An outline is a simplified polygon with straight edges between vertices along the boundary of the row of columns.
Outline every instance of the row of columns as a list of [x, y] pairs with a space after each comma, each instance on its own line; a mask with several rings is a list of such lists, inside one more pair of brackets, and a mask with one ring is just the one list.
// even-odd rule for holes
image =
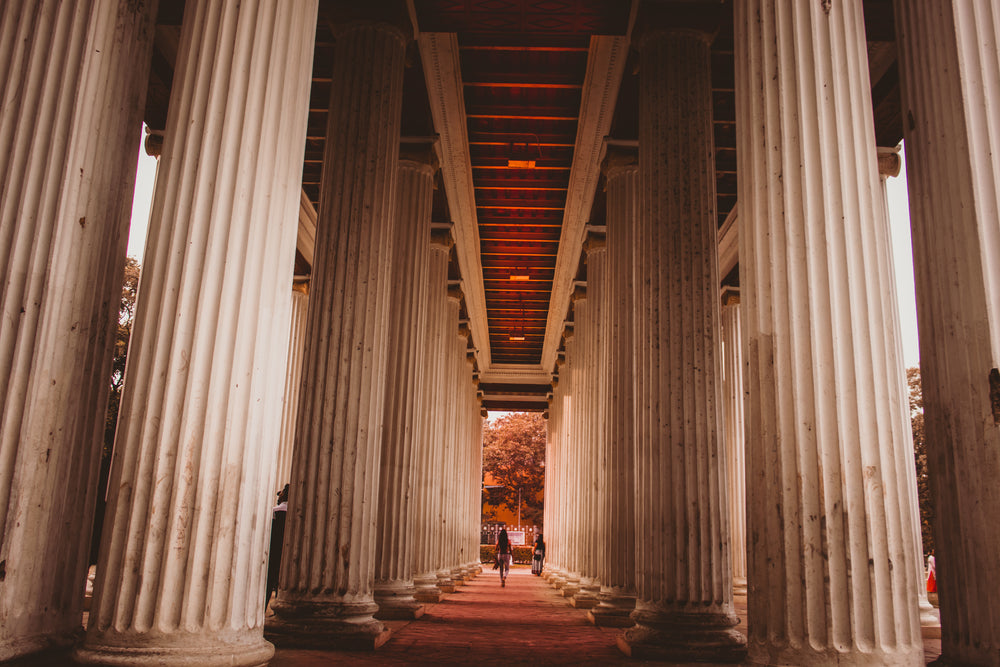
[[[188, 2], [182, 27], [116, 440], [106, 520], [87, 635], [73, 657], [85, 664], [259, 665], [270, 659], [274, 648], [264, 637], [263, 593], [274, 489], [291, 481], [281, 583], [269, 636], [296, 645], [374, 646], [386, 636], [379, 617], [418, 616], [415, 576], [428, 570], [451, 586], [478, 571], [481, 409], [468, 328], [458, 322], [459, 300], [448, 295], [448, 231], [432, 236], [430, 216], [435, 164], [430, 146], [400, 154], [400, 113], [408, 19], [345, 21], [338, 29], [315, 261], [309, 284], [291, 291], [300, 191], [317, 11], [315, 0], [285, 6], [275, 0]], [[104, 411], [135, 164], [157, 4], [113, 1], [6, 3], [0, 11], [0, 96], [2, 261], [4, 280], [0, 359], [3, 380], [0, 454], [0, 661], [72, 642], [79, 636], [89, 531], [96, 495]]]
[[[721, 311], [716, 250], [708, 35], [695, 28], [658, 30], [650, 20], [639, 39], [640, 103], [638, 165], [610, 146], [606, 164], [610, 313], [602, 329], [611, 351], [603, 358], [586, 355], [594, 297], [593, 255], [586, 253], [588, 306], [574, 301], [573, 334], [567, 334], [549, 408], [550, 461], [546, 523], [553, 566], [547, 578], [564, 591], [587, 579], [591, 537], [636, 561], [627, 574], [614, 572], [599, 557], [601, 586], [635, 608], [618, 643], [627, 654], [660, 659], [738, 661], [747, 654], [755, 664], [923, 664], [920, 611], [925, 606], [914, 472], [884, 193], [880, 188], [869, 88], [852, 83], [868, 79], [861, 3], [809, 4], [762, 0], [735, 6], [740, 174], [740, 292], [725, 293]], [[925, 374], [925, 405], [937, 442], [928, 441], [937, 474], [939, 567], [947, 559], [949, 605], [942, 597], [943, 658], [967, 664], [994, 664], [997, 630], [986, 596], [995, 589], [996, 566], [981, 559], [996, 551], [997, 535], [984, 515], [958, 511], [962, 507], [993, 508], [996, 495], [983, 485], [999, 464], [986, 445], [994, 435], [996, 336], [987, 317], [980, 328], [955, 328], [973, 312], [991, 313], [992, 264], [971, 262], [967, 251], [988, 259], [996, 220], [976, 213], [995, 209], [996, 167], [970, 136], [989, 137], [995, 128], [982, 113], [1000, 89], [993, 52], [972, 54], [957, 43], [984, 45], [984, 25], [995, 35], [995, 11], [985, 2], [951, 6], [897, 3], [905, 104], [922, 112], [907, 133], [917, 140], [914, 203], [915, 257], [927, 263], [917, 283]], [[564, 507], [570, 503], [586, 506], [595, 490], [573, 477], [596, 462], [602, 469], [595, 495], [604, 509], [591, 528]], [[606, 436], [592, 435], [586, 416], [593, 374], [611, 378], [603, 397]], [[748, 593], [749, 640], [734, 630], [733, 589]], [[982, 427], [944, 416], [982, 408]], [[978, 169], [948, 173], [949, 190], [940, 183], [940, 164]], [[956, 88], [945, 106], [930, 104], [941, 86]], [[632, 317], [634, 340], [621, 332], [619, 311]], [[941, 212], [961, 209], [958, 230], [951, 230]], [[942, 148], [936, 137], [958, 130], [968, 133]], [[956, 262], [936, 262], [938, 248], [954, 255]], [[943, 388], [961, 385], [962, 405]], [[942, 81], [948, 67], [964, 76]], [[589, 614], [600, 624], [603, 603]], [[955, 368], [982, 372], [954, 377]], [[931, 70], [926, 84], [915, 70]]]

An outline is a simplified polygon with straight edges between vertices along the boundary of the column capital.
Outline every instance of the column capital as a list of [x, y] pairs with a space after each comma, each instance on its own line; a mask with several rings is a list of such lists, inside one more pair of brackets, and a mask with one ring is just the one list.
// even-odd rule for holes
[[683, 0], [648, 0], [641, 5], [638, 13], [633, 41], [641, 51], [648, 38], [658, 35], [689, 33], [709, 43], [713, 41], [722, 23], [723, 15], [721, 7], [706, 6], [706, 3]]
[[457, 284], [448, 286], [447, 297], [449, 300], [453, 300], [457, 302], [460, 302], [464, 296], [463, 291], [461, 286]]
[[726, 285], [721, 289], [721, 304], [724, 308], [726, 306], [737, 305], [740, 303], [740, 289], [737, 287]]
[[302, 279], [293, 281], [292, 290], [305, 295], [309, 295], [309, 286], [310, 282], [309, 279]]
[[429, 167], [432, 175], [440, 169], [440, 158], [438, 150], [439, 141], [438, 135], [425, 137], [402, 137], [400, 141], [399, 158], [400, 163], [408, 162], [417, 165]]
[[895, 177], [899, 176], [901, 169], [901, 160], [898, 147], [877, 147], [877, 159], [879, 175], [883, 177]]
[[455, 243], [452, 231], [453, 227], [453, 223], [447, 222], [445, 223], [432, 223], [431, 236], [431, 245], [432, 249], [448, 251], [453, 247]]
[[350, 0], [334, 0], [321, 10], [336, 38], [349, 31], [365, 27], [378, 27], [395, 31], [404, 44], [413, 39], [414, 33], [413, 23], [404, 0], [370, 0], [361, 3]]
[[593, 252], [606, 250], [606, 226], [588, 225], [585, 240], [583, 246], [583, 252], [589, 255]]
[[571, 295], [571, 303], [575, 303], [578, 301], [582, 301], [586, 299], [586, 282], [582, 281], [577, 281], [574, 287], [573, 291]]
[[606, 179], [611, 178], [626, 170], [638, 170], [638, 142], [633, 140], [621, 141], [607, 140], [604, 159], [601, 164], [601, 169]]

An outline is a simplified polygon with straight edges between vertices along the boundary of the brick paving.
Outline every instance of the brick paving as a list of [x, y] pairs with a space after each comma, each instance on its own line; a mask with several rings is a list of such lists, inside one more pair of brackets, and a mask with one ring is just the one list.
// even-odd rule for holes
[[[679, 667], [680, 663], [649, 662], [626, 658], [616, 647], [615, 640], [621, 629], [595, 627], [587, 621], [586, 611], [574, 608], [542, 579], [531, 575], [527, 565], [513, 568], [504, 589], [500, 587], [498, 574], [487, 567], [482, 574], [438, 603], [425, 605], [425, 616], [415, 621], [387, 621], [393, 633], [389, 641], [375, 652], [319, 651], [278, 649], [270, 667], [316, 667], [337, 664], [365, 666], [372, 665], [481, 665], [485, 666], [538, 665], [613, 666], [659, 665]], [[925, 629], [925, 648], [928, 662], [940, 653], [940, 628]], [[741, 618], [740, 630], [746, 632], [746, 597], [736, 598], [737, 612]]]
[[[297, 650], [279, 648], [270, 663], [270, 667], [316, 667], [332, 665], [480, 665], [487, 666], [538, 665], [611, 666], [666, 665], [677, 667], [678, 663], [647, 662], [626, 658], [616, 649], [615, 640], [621, 629], [596, 628], [587, 621], [586, 611], [574, 608], [542, 579], [532, 576], [527, 566], [514, 566], [505, 588], [500, 587], [498, 574], [487, 567], [482, 574], [438, 603], [425, 605], [425, 616], [415, 621], [387, 621], [394, 634], [385, 645], [373, 652]], [[74, 664], [65, 652], [59, 651], [7, 663], [11, 667], [59, 667]], [[940, 627], [924, 628], [925, 658], [929, 661], [940, 655]], [[741, 619], [740, 630], [746, 632], [746, 597], [737, 596], [736, 610]]]

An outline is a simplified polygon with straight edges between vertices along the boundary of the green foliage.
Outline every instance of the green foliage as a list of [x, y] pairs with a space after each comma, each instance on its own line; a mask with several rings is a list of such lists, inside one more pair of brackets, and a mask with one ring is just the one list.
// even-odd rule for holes
[[90, 554], [91, 563], [97, 562], [100, 541], [106, 504], [105, 499], [105, 490], [107, 486], [122, 391], [125, 375], [126, 359], [134, 316], [140, 269], [138, 262], [132, 258], [127, 258], [124, 270], [123, 282], [120, 300], [110, 380], [110, 391], [106, 413], [101, 465], [99, 475], [99, 493], [95, 512]]
[[[484, 433], [483, 469], [500, 488], [486, 489], [486, 502], [492, 505], [506, 505], [516, 516], [518, 508], [518, 493], [520, 489], [521, 511], [521, 523], [540, 526], [542, 522], [543, 502], [541, 498], [544, 482], [544, 468], [546, 437], [545, 419], [538, 413], [511, 413], [486, 426]], [[486, 520], [494, 518], [487, 515]]]
[[920, 520], [924, 554], [934, 553], [934, 540], [931, 526], [934, 518], [934, 512], [930, 488], [928, 460], [926, 445], [924, 422], [924, 411], [920, 370], [917, 366], [906, 370], [909, 393], [909, 402], [914, 448], [916, 473], [920, 511]]
[[[533, 557], [533, 546], [526, 546], [512, 545], [512, 559], [515, 564], [530, 564]], [[483, 563], [492, 563], [496, 556], [496, 545], [480, 545], [480, 561]]]

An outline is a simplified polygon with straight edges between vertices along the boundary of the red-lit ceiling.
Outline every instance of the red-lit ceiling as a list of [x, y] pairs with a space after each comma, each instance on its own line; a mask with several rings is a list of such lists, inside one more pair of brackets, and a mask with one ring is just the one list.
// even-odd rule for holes
[[[416, 3], [421, 31], [457, 33], [459, 44], [480, 241], [492, 363], [497, 364], [536, 364], [540, 362], [572, 161], [591, 34], [624, 34], [630, 4], [619, 0], [599, 2], [560, 0], [533, 2], [525, 0], [432, 0]], [[509, 168], [508, 159], [535, 160], [534, 168]], [[529, 277], [518, 281], [511, 276]]]

